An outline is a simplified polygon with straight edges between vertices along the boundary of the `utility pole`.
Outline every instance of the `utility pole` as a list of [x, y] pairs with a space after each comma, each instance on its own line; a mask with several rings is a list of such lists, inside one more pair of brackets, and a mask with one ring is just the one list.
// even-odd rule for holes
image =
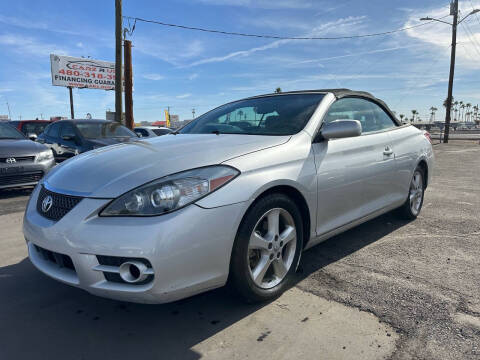
[[115, 0], [115, 39], [116, 37], [115, 46], [115, 120], [120, 123], [122, 122], [122, 86], [123, 88], [122, 79], [122, 0]]
[[8, 100], [6, 103], [8, 109], [9, 117], [10, 121], [12, 119], [11, 114], [10, 106], [9, 105]]
[[132, 69], [131, 46], [131, 41], [127, 40], [124, 40], [124, 51], [125, 73], [125, 107], [126, 121], [126, 125], [129, 129], [133, 130], [134, 125], [133, 108], [133, 80]]
[[70, 103], [71, 119], [74, 119], [74, 109], [73, 98], [72, 87], [68, 87], [69, 91]]
[[452, 103], [454, 74], [455, 70], [456, 50], [457, 27], [458, 25], [458, 0], [454, 0], [451, 4], [451, 9], [450, 14], [453, 15], [452, 34], [451, 56], [450, 67], [448, 90], [447, 100], [446, 115], [444, 136], [443, 143], [449, 143], [449, 137], [451, 117], [451, 113]]
[[451, 52], [450, 69], [448, 89], [448, 93], [446, 101], [446, 114], [444, 135], [443, 142], [448, 144], [449, 138], [450, 127], [451, 119], [451, 113], [453, 98], [453, 85], [455, 68], [456, 52], [456, 47], [457, 29], [458, 25], [462, 22], [468, 17], [480, 11], [479, 9], [474, 9], [468, 14], [459, 21], [458, 20], [459, 7], [458, 6], [458, 0], [453, 0], [450, 5], [450, 13], [453, 17], [453, 24], [439, 19], [435, 19], [430, 17], [424, 17], [419, 20], [435, 21], [447, 24], [452, 27], [452, 39]]
[[195, 108], [193, 108], [192, 111], [192, 118], [195, 119]]

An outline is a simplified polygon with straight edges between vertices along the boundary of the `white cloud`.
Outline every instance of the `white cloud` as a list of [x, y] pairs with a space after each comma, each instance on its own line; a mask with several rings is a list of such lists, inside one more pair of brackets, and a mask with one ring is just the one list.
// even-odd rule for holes
[[188, 80], [192, 81], [193, 80], [197, 78], [198, 78], [199, 75], [196, 73], [194, 73], [188, 76]]
[[169, 41], [152, 41], [152, 38], [137, 36], [135, 40], [135, 50], [147, 55], [161, 60], [176, 66], [180, 65], [182, 60], [184, 60], [200, 56], [204, 50], [203, 41], [195, 40], [189, 42], [184, 40], [182, 41], [176, 41], [174, 38]]
[[[366, 16], [360, 16], [358, 17], [351, 17], [343, 18], [314, 27], [310, 32], [304, 35], [305, 37], [325, 36], [335, 34], [341, 34], [360, 28]], [[277, 40], [265, 45], [256, 47], [246, 50], [242, 50], [229, 53], [225, 55], [202, 59], [185, 66], [185, 67], [189, 67], [212, 63], [222, 62], [227, 60], [247, 57], [257, 52], [278, 48], [283, 45], [302, 40], [297, 40], [283, 39], [281, 40]]]
[[34, 38], [30, 37], [25, 37], [20, 35], [12, 34], [2, 34], [0, 37], [0, 44], [7, 46], [7, 48], [12, 49], [17, 52], [23, 54], [41, 56], [47, 56], [52, 53], [61, 54], [67, 54], [68, 51], [60, 47], [55, 44], [44, 43]]
[[193, 94], [187, 93], [185, 94], [184, 94], [176, 96], [177, 99], [184, 99], [189, 97]]
[[165, 78], [163, 75], [154, 73], [149, 73], [151, 74], [145, 74], [141, 76], [144, 78], [150, 80], [156, 81], [161, 80]]
[[246, 7], [253, 8], [276, 9], [289, 9], [310, 8], [318, 5], [319, 1], [297, 0], [234, 0], [196, 0], [202, 3], [211, 5], [232, 6]]
[[[459, 25], [457, 36], [457, 59], [461, 64], [470, 68], [480, 68], [480, 63], [477, 58], [480, 56], [480, 29], [479, 25], [480, 17], [473, 19], [478, 15], [474, 15]], [[444, 49], [451, 45], [451, 27], [445, 24], [435, 22], [428, 25], [407, 30], [407, 35], [424, 43], [431, 45], [429, 49], [437, 53], [441, 51], [443, 57]], [[410, 26], [418, 24], [418, 14], [424, 14], [434, 18], [438, 18], [443, 17], [449, 13], [447, 7], [440, 7], [438, 8], [419, 10], [410, 17], [404, 26]], [[479, 9], [480, 5], [480, 0], [474, 0], [470, 1], [460, 1], [459, 8], [464, 10], [462, 16], [464, 16], [470, 12], [473, 6]], [[452, 18], [447, 16], [443, 21], [451, 22]]]

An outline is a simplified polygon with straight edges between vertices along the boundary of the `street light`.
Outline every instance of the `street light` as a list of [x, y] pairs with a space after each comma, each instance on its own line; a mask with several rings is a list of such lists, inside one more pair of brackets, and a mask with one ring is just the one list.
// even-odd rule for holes
[[419, 20], [424, 21], [434, 21], [444, 23], [452, 27], [452, 34], [451, 57], [450, 70], [448, 90], [448, 94], [446, 104], [446, 116], [445, 123], [444, 140], [443, 138], [444, 143], [448, 143], [450, 127], [451, 117], [452, 104], [453, 100], [453, 85], [455, 66], [456, 46], [457, 30], [457, 26], [467, 18], [472, 15], [476, 13], [480, 12], [480, 9], [474, 9], [468, 14], [459, 21], [458, 20], [459, 11], [458, 10], [458, 0], [454, 0], [451, 4], [451, 8], [450, 15], [453, 15], [453, 23], [430, 17], [424, 17]]

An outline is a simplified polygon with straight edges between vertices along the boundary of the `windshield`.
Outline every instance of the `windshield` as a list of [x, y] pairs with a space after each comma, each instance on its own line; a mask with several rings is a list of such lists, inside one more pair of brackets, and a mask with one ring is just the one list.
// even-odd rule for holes
[[122, 125], [117, 123], [108, 123], [92, 122], [90, 123], [86, 122], [78, 123], [76, 125], [81, 134], [86, 138], [94, 139], [97, 138], [104, 138], [127, 137], [137, 137], [137, 135]]
[[15, 129], [12, 125], [4, 123], [0, 123], [0, 139], [25, 139], [25, 138], [22, 133], [21, 133]]
[[195, 134], [214, 133], [260, 135], [292, 135], [299, 132], [303, 129], [315, 110], [317, 106], [324, 96], [324, 94], [292, 94], [290, 95], [282, 95], [262, 97], [238, 101], [221, 106], [201, 116], [181, 129], [178, 133], [185, 134]]
[[159, 136], [171, 133], [173, 131], [169, 129], [153, 129], [152, 131], [157, 135]]
[[48, 122], [27, 122], [29, 123], [24, 123], [22, 127], [22, 131], [25, 135], [32, 134], [40, 135], [49, 124]]

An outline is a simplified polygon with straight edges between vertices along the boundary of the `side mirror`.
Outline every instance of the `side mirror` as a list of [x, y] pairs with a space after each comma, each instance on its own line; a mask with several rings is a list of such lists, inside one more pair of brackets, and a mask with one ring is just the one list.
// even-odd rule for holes
[[320, 131], [320, 135], [325, 139], [336, 139], [341, 138], [356, 137], [362, 135], [362, 126], [359, 120], [336, 120], [323, 125]]
[[37, 135], [34, 133], [29, 133], [27, 136], [30, 140], [35, 141], [37, 140]]

